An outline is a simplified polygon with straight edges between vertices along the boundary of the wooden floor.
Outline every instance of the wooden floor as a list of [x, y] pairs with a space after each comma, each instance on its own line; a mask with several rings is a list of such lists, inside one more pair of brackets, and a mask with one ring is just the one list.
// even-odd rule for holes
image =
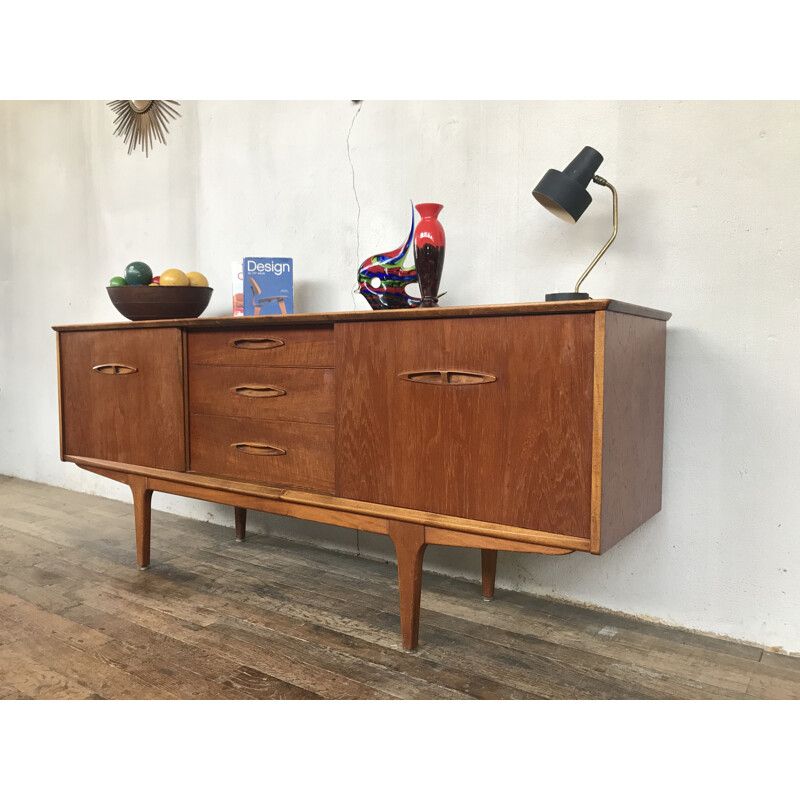
[[301, 545], [261, 534], [237, 545], [232, 529], [153, 511], [152, 569], [143, 572], [136, 567], [132, 507], [127, 504], [0, 476], [0, 698], [149, 699], [392, 699], [629, 699], [800, 698], [800, 660], [743, 645], [499, 589], [493, 603], [482, 602], [479, 584], [424, 575], [419, 650], [411, 655], [400, 650], [396, 566]]

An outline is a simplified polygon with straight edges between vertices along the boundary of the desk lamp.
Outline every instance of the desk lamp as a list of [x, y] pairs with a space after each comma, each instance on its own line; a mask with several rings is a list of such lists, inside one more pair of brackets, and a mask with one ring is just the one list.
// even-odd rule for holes
[[580, 285], [611, 244], [616, 236], [618, 216], [617, 193], [613, 186], [595, 172], [603, 161], [603, 156], [592, 147], [586, 146], [567, 166], [563, 171], [549, 169], [532, 192], [533, 196], [548, 210], [561, 219], [575, 224], [593, 200], [587, 189], [589, 181], [610, 188], [613, 196], [613, 234], [578, 280], [573, 292], [563, 292], [546, 294], [545, 301], [560, 301], [590, 299], [589, 294], [579, 291]]

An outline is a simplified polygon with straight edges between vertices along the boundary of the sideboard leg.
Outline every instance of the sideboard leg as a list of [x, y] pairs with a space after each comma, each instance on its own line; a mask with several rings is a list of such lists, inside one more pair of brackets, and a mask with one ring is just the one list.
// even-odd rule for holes
[[485, 601], [491, 601], [494, 597], [496, 570], [498, 551], [490, 549], [481, 549], [482, 585], [482, 596]]
[[143, 476], [131, 475], [128, 480], [133, 495], [135, 522], [137, 558], [140, 569], [146, 569], [150, 563], [151, 504], [152, 490], [147, 488], [147, 478]]
[[417, 648], [418, 640], [423, 557], [426, 546], [424, 534], [424, 526], [410, 523], [390, 521], [388, 527], [388, 533], [394, 544], [397, 556], [402, 642], [403, 649], [410, 652]]
[[238, 542], [244, 541], [246, 536], [246, 521], [247, 509], [245, 508], [235, 507], [235, 518], [236, 540]]

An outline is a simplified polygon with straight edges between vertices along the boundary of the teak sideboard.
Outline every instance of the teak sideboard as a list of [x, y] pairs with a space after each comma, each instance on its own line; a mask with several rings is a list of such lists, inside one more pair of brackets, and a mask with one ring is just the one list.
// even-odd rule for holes
[[245, 539], [245, 508], [389, 535], [397, 553], [402, 644], [409, 651], [417, 646], [423, 554], [428, 543], [481, 549], [483, 597], [492, 598], [498, 550], [562, 555], [576, 551], [601, 554], [657, 512], [661, 505], [666, 325], [670, 314], [607, 299], [513, 305], [158, 321], [56, 326], [59, 358], [60, 451], [62, 460], [129, 485], [133, 495], [138, 566], [150, 565], [150, 497], [155, 490], [234, 506], [237, 540]]

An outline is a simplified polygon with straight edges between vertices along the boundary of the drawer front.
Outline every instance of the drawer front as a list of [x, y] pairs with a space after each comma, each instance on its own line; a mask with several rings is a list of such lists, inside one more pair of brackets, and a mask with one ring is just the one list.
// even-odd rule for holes
[[185, 470], [185, 446], [182, 337], [178, 329], [157, 329], [63, 332], [59, 334], [59, 349], [63, 454], [169, 470]]
[[191, 365], [189, 371], [189, 404], [191, 413], [314, 423], [332, 425], [334, 421], [334, 373], [332, 369], [317, 369], [286, 367]]
[[337, 324], [337, 496], [587, 538], [590, 533], [593, 404], [594, 314], [565, 314], [530, 317], [435, 319]]
[[334, 489], [334, 426], [191, 414], [190, 420], [190, 466], [192, 471], [212, 475], [272, 485], [306, 489], [332, 494]]
[[189, 364], [332, 367], [334, 362], [333, 326], [280, 327], [275, 326], [235, 331], [205, 331], [189, 333], [188, 340]]

